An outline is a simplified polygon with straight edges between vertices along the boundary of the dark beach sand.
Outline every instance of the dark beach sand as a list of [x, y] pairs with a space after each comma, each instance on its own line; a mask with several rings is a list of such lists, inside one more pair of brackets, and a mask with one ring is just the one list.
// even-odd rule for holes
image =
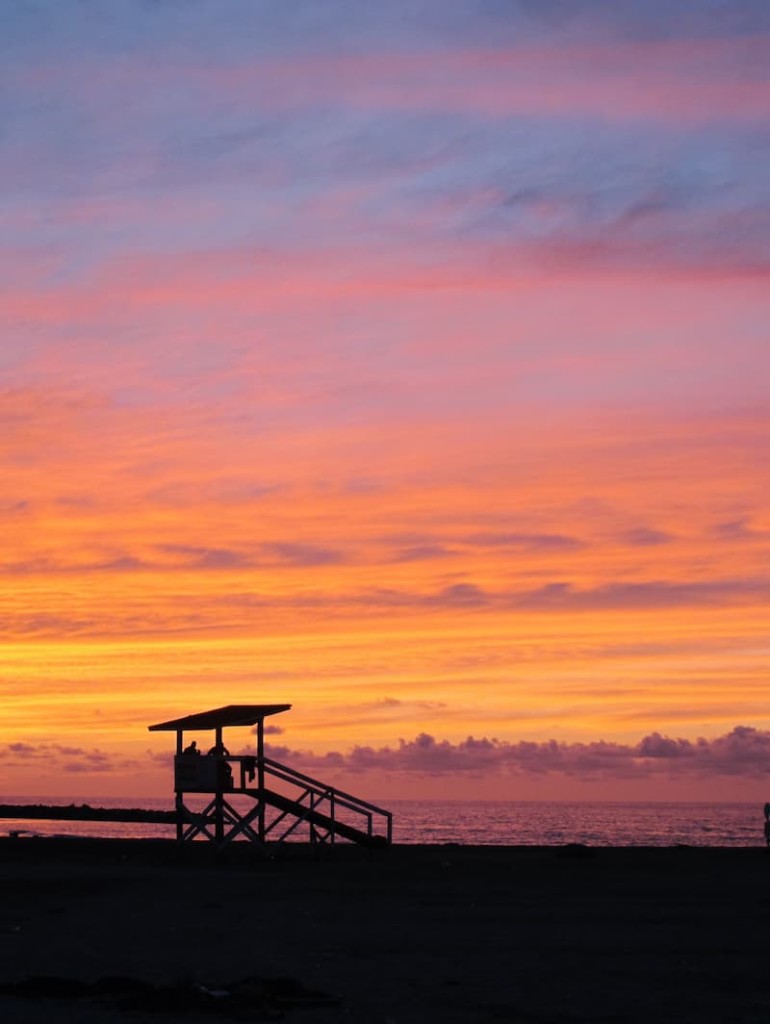
[[[288, 978], [290, 992], [318, 991], [338, 997], [338, 1005], [301, 1005], [302, 999], [255, 1005], [252, 1020], [282, 1012], [285, 1020], [313, 1024], [340, 1021], [404, 1024], [410, 1022], [682, 1022], [770, 1021], [770, 983], [767, 954], [770, 913], [770, 853], [765, 849], [719, 849], [399, 847], [371, 854], [341, 845], [315, 859], [307, 847], [292, 848], [280, 859], [257, 862], [240, 856], [223, 865], [209, 862], [205, 846], [180, 865], [166, 842], [0, 839], [2, 983], [47, 975], [89, 981], [116, 974], [162, 985], [223, 982], [248, 976], [264, 979]], [[218, 1012], [127, 1007], [109, 998], [26, 997], [0, 994], [0, 1015], [11, 1024], [64, 1021], [172, 1024], [233, 1019]]]

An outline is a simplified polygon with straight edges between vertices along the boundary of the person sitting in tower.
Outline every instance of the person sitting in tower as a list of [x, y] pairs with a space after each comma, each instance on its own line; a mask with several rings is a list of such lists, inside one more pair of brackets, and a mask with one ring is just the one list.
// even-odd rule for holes
[[229, 756], [229, 752], [221, 741], [209, 750], [207, 756], [219, 758], [219, 763], [217, 767], [218, 779], [221, 789], [232, 789], [232, 766], [224, 759]]

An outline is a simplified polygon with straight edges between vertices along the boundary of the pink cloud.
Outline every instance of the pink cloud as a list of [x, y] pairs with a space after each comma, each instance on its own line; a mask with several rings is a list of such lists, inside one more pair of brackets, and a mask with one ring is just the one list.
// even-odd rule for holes
[[667, 776], [700, 778], [716, 776], [762, 778], [770, 772], [770, 731], [737, 725], [728, 733], [711, 739], [699, 738], [694, 740], [667, 737], [657, 732], [650, 733], [635, 744], [600, 741], [569, 743], [555, 740], [514, 742], [474, 737], [455, 743], [422, 733], [412, 740], [400, 740], [397, 747], [355, 746], [346, 753], [332, 752], [322, 755], [280, 747], [268, 747], [268, 756], [315, 770], [325, 767], [356, 773], [372, 772], [430, 776], [451, 775], [491, 776], [496, 775], [539, 776], [556, 774], [588, 780], [639, 779]]
[[4, 768], [30, 770], [43, 775], [54, 774], [61, 772], [80, 774], [92, 774], [119, 773], [134, 769], [139, 765], [137, 761], [105, 752], [97, 748], [87, 749], [54, 743], [32, 744], [24, 742], [17, 742], [0, 747], [0, 762]]

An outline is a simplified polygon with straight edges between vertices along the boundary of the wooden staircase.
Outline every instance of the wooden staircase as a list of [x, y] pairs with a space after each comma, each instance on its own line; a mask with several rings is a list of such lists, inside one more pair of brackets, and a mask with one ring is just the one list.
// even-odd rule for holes
[[281, 817], [275, 819], [266, 829], [268, 836], [272, 828], [280, 821], [294, 819], [297, 827], [306, 822], [311, 830], [312, 841], [327, 841], [334, 842], [336, 837], [371, 848], [384, 847], [389, 844], [388, 836], [364, 830], [313, 808], [275, 791], [266, 789], [263, 795], [266, 804], [280, 811]]
[[[388, 847], [392, 841], [392, 813], [373, 804], [297, 771], [268, 757], [257, 758], [229, 755], [220, 759], [230, 765], [230, 784], [219, 792], [199, 788], [198, 793], [208, 792], [210, 798], [204, 810], [197, 811], [186, 804], [183, 793], [177, 793], [178, 836], [180, 843], [202, 838], [213, 840], [219, 849], [238, 839], [245, 839], [262, 846], [301, 837], [305, 829], [309, 842], [334, 844], [339, 839], [369, 848]], [[252, 802], [245, 811], [236, 805], [234, 798], [248, 797]]]

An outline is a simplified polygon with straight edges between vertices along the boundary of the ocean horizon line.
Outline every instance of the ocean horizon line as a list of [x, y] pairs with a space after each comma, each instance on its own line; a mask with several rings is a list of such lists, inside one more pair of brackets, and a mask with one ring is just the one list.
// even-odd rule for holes
[[[756, 802], [609, 801], [431, 800], [399, 799], [382, 802], [393, 815], [393, 842], [414, 844], [513, 845], [563, 845], [576, 843], [593, 846], [765, 846], [763, 807]], [[27, 831], [142, 838], [167, 837], [175, 826], [170, 824], [86, 822], [25, 818], [24, 813], [4, 819], [4, 830], [20, 829]], [[54, 807], [74, 805], [123, 809], [172, 810], [171, 797], [50, 797], [38, 795], [31, 797], [5, 797], [6, 806], [37, 804]]]
[[[654, 799], [565, 798], [490, 798], [480, 797], [466, 798], [373, 796], [367, 799], [372, 803], [384, 806], [395, 803], [406, 804], [503, 805], [507, 804], [544, 805], [558, 805], [655, 806], [745, 806], [762, 807], [759, 800], [720, 799], [716, 800]], [[128, 801], [138, 801], [149, 800], [155, 802], [167, 800], [173, 803], [174, 792], [164, 795], [111, 795], [67, 794], [63, 795], [41, 794], [8, 794], [0, 797], [0, 803], [50, 803], [57, 806], [63, 802], [95, 806], [98, 801], [119, 801], [123, 806]], [[770, 800], [770, 786], [767, 794]]]

